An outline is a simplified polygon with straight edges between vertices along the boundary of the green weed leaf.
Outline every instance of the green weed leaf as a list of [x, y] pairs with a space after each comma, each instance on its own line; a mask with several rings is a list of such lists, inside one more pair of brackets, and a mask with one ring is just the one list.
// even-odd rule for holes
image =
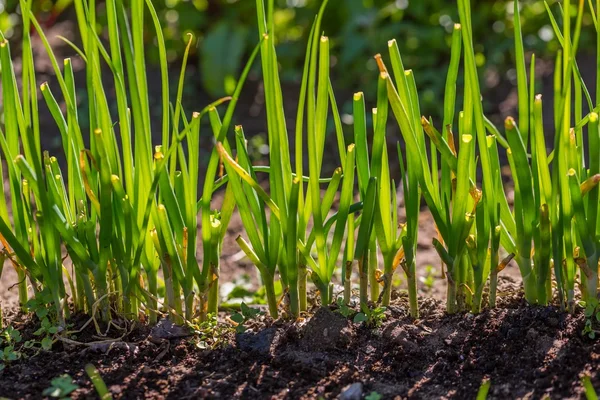
[[231, 315], [231, 319], [235, 322], [239, 324], [242, 324], [244, 321], [245, 320], [243, 315], [239, 313], [238, 313]]
[[64, 398], [80, 387], [73, 382], [72, 377], [66, 374], [59, 377], [52, 379], [51, 386], [43, 391], [42, 395], [57, 398]]
[[356, 314], [353, 320], [354, 323], [362, 323], [368, 321], [368, 316], [365, 314], [361, 312]]
[[46, 337], [41, 341], [41, 345], [44, 350], [51, 350], [53, 343], [52, 339], [48, 337]]

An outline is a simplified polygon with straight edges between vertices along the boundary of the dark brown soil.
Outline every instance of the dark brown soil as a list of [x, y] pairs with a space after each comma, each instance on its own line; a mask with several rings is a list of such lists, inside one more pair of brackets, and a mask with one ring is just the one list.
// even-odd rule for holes
[[[590, 373], [594, 384], [600, 385], [600, 376], [596, 372], [600, 343], [581, 336], [584, 318], [581, 312], [569, 316], [552, 307], [528, 307], [510, 279], [503, 279], [501, 289], [506, 293], [498, 308], [475, 316], [470, 314], [446, 316], [441, 303], [431, 299], [421, 301], [422, 318], [414, 322], [407, 316], [406, 298], [400, 294], [386, 313], [386, 319], [380, 328], [369, 329], [348, 320], [331, 308], [319, 308], [307, 318], [293, 323], [266, 319], [255, 321], [246, 333], [235, 335], [232, 329], [221, 329], [219, 333], [223, 346], [213, 350], [200, 350], [195, 337], [157, 340], [156, 330], [141, 325], [112, 348], [105, 346], [67, 348], [58, 341], [54, 350], [25, 358], [8, 366], [0, 375], [0, 395], [10, 398], [38, 399], [53, 377], [69, 373], [80, 387], [72, 396], [76, 399], [97, 397], [83, 369], [87, 363], [94, 363], [115, 399], [253, 398], [260, 399], [335, 398], [360, 399], [376, 391], [385, 398], [441, 398], [474, 399], [483, 379], [491, 379], [489, 398], [578, 398], [582, 397], [581, 374]], [[34, 324], [22, 316], [13, 318], [15, 324], [28, 336]], [[76, 338], [82, 342], [94, 342], [94, 329], [89, 327]], [[73, 322], [80, 325], [86, 320], [81, 316]]]

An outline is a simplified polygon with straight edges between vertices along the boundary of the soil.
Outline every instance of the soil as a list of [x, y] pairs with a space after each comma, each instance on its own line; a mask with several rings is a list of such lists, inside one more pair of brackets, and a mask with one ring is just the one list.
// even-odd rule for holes
[[[531, 307], [526, 305], [516, 283], [511, 278], [501, 278], [500, 289], [504, 294], [496, 308], [478, 314], [446, 315], [442, 303], [431, 298], [421, 300], [421, 318], [413, 322], [408, 315], [406, 295], [397, 292], [381, 326], [370, 329], [352, 322], [331, 308], [315, 308], [307, 317], [297, 321], [273, 321], [266, 317], [253, 320], [245, 333], [235, 334], [233, 329], [221, 329], [217, 349], [200, 350], [197, 337], [161, 339], [170, 335], [156, 335], [164, 331], [141, 324], [113, 346], [83, 345], [69, 347], [58, 341], [52, 351], [30, 356], [8, 366], [0, 375], [0, 395], [16, 399], [37, 399], [55, 377], [65, 373], [71, 375], [79, 388], [71, 396], [75, 399], [96, 398], [95, 393], [83, 367], [90, 362], [96, 366], [115, 399], [184, 399], [188, 398], [303, 399], [322, 398], [359, 399], [375, 392], [386, 398], [446, 398], [461, 399], [474, 398], [483, 381], [491, 380], [489, 398], [582, 398], [580, 378], [583, 374], [591, 374], [593, 384], [600, 385], [596, 369], [600, 352], [600, 342], [585, 338], [581, 333], [585, 318], [580, 311], [570, 316], [553, 307]], [[26, 339], [35, 328], [35, 322], [23, 315], [13, 315], [13, 325], [22, 330]], [[92, 323], [75, 338], [78, 342], [89, 343], [97, 340]], [[74, 319], [74, 326], [81, 326], [87, 319], [83, 316]]]

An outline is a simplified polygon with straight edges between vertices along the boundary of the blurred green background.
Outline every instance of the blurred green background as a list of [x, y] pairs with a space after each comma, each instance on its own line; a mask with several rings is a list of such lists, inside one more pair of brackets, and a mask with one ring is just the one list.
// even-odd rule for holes
[[[414, 70], [421, 95], [423, 114], [440, 116], [449, 51], [450, 32], [457, 18], [455, 1], [442, 0], [330, 0], [323, 24], [324, 33], [330, 37], [334, 86], [342, 99], [350, 98], [350, 94], [358, 90], [374, 93], [376, 65], [372, 56], [380, 52], [386, 55], [388, 39], [397, 38], [406, 67]], [[170, 61], [176, 63], [184, 50], [186, 33], [191, 32], [198, 39], [191, 58], [201, 73], [195, 80], [203, 91], [214, 97], [230, 94], [235, 86], [237, 76], [249, 52], [257, 43], [255, 0], [158, 0], [153, 2], [162, 20]], [[476, 0], [473, 4], [473, 19], [478, 65], [482, 67], [481, 76], [486, 97], [486, 106], [491, 113], [510, 92], [516, 78], [513, 62], [512, 1]], [[275, 0], [277, 10], [275, 14], [279, 59], [284, 80], [291, 86], [300, 79], [305, 47], [311, 24], [322, 0]], [[551, 60], [558, 46], [552, 30], [542, 1], [521, 1], [525, 46], [539, 57]], [[48, 27], [60, 20], [73, 19], [72, 0], [34, 0], [38, 16]], [[18, 0], [0, 0], [0, 28], [9, 36], [19, 36]], [[595, 49], [594, 30], [584, 28], [581, 45], [582, 52]], [[149, 59], [156, 61], [159, 55], [153, 37], [149, 36], [147, 40]], [[98, 0], [99, 30], [102, 30], [103, 2]], [[591, 15], [585, 15], [584, 26], [592, 25]]]

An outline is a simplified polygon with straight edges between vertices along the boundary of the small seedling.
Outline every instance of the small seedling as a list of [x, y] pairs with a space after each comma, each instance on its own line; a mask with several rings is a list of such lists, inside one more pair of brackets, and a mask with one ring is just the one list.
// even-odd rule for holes
[[254, 319], [261, 314], [261, 311], [258, 309], [251, 308], [243, 302], [241, 304], [241, 311], [231, 316], [231, 320], [237, 323], [236, 329], [236, 333], [242, 333], [246, 331], [246, 327], [243, 325], [247, 322]]
[[339, 297], [336, 302], [338, 307], [337, 311], [336, 309], [335, 311], [340, 314], [344, 316], [346, 318], [350, 318], [355, 312], [345, 303], [343, 298]]
[[42, 290], [41, 292], [37, 293], [35, 297], [27, 301], [25, 306], [26, 310], [35, 314], [41, 321], [44, 317], [48, 317], [50, 314], [52, 300], [51, 295], [48, 290]]
[[206, 320], [197, 324], [192, 326], [196, 337], [195, 343], [197, 348], [203, 350], [217, 348], [227, 343], [227, 334], [233, 329], [227, 324], [219, 324], [215, 314], [210, 313], [207, 316]]
[[586, 321], [584, 327], [582, 331], [582, 335], [587, 335], [591, 339], [595, 339], [597, 333], [600, 333], [596, 328], [600, 322], [600, 310], [599, 303], [598, 299], [592, 299], [587, 302], [582, 304], [585, 308], [584, 315], [585, 313]]
[[384, 397], [382, 395], [375, 391], [373, 391], [365, 397], [365, 400], [380, 400]]
[[0, 344], [3, 344], [3, 342], [12, 343], [17, 343], [21, 342], [22, 338], [20, 331], [16, 330], [12, 326], [8, 326], [8, 327], [4, 329], [0, 338]]
[[15, 344], [20, 343], [22, 339], [20, 332], [11, 326], [6, 327], [0, 337], [0, 346], [5, 345], [0, 351], [0, 372], [4, 369], [7, 364], [20, 358], [21, 356], [20, 352], [15, 349]]
[[385, 318], [385, 314], [386, 308], [382, 306], [371, 309], [366, 305], [362, 305], [361, 308], [362, 311], [358, 313], [354, 316], [353, 323], [364, 323], [366, 327], [373, 328], [381, 326], [382, 323]]
[[195, 331], [198, 336], [197, 347], [202, 350], [210, 348], [209, 342], [215, 337], [215, 333], [217, 329], [218, 325], [217, 320], [214, 314], [209, 314], [206, 320], [202, 322], [196, 327]]
[[40, 343], [43, 350], [51, 350], [53, 342], [52, 336], [58, 332], [58, 327], [54, 326], [47, 317], [43, 317], [41, 321], [41, 327], [33, 333], [36, 336], [43, 336], [43, 337]]
[[51, 380], [51, 386], [44, 390], [42, 394], [44, 396], [48, 396], [53, 398], [66, 399], [70, 399], [69, 395], [80, 387], [76, 384], [75, 384], [72, 377], [67, 374], [65, 374], [55, 378]]
[[429, 292], [430, 291], [431, 291], [435, 282], [435, 276], [436, 270], [432, 265], [428, 265], [425, 269], [425, 275], [420, 277], [419, 279], [421, 283], [425, 286], [425, 290]]
[[5, 347], [4, 348], [0, 353], [0, 371], [4, 369], [6, 365], [13, 361], [15, 361], [20, 358], [20, 354], [19, 352], [15, 350], [14, 346], [10, 345]]

